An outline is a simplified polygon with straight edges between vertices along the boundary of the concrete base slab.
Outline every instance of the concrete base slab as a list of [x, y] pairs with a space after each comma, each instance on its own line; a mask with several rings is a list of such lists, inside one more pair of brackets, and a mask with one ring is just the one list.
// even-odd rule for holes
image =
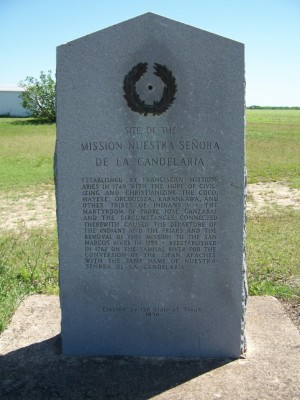
[[285, 313], [280, 303], [273, 297], [253, 297], [249, 299], [247, 314], [247, 332], [248, 350], [245, 358], [236, 360], [224, 359], [187, 360], [131, 358], [73, 357], [61, 356], [59, 335], [60, 329], [60, 315], [59, 302], [56, 296], [38, 296], [28, 297], [19, 307], [6, 331], [0, 337], [0, 398], [33, 400], [42, 399], [142, 399], [189, 399], [272, 400], [280, 399], [299, 400], [300, 396], [300, 335]]

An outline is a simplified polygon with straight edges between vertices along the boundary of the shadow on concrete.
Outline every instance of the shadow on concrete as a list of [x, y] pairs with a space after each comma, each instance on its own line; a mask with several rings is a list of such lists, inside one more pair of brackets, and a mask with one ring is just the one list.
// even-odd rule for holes
[[230, 359], [204, 359], [200, 360], [139, 358], [127, 357], [66, 357], [61, 354], [60, 345], [60, 335], [51, 339], [8, 353], [0, 358], [0, 398], [10, 400], [24, 399], [28, 400], [49, 399], [77, 400], [95, 399], [99, 400], [104, 399], [124, 399], [145, 400], [177, 386], [194, 378], [234, 361]]

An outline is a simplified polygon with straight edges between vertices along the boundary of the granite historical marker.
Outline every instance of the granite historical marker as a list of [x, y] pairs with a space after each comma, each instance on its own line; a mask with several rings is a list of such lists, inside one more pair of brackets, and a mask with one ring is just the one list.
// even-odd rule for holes
[[55, 170], [59, 242], [60, 294], [62, 313], [62, 348], [66, 355], [114, 355], [188, 357], [238, 357], [244, 349], [244, 313], [246, 300], [244, 246], [244, 48], [242, 44], [154, 14], [148, 13], [57, 47], [57, 137]]

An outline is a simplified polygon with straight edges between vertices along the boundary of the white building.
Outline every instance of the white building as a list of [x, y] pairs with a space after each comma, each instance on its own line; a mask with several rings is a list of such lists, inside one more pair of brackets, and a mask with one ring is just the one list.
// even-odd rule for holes
[[23, 117], [30, 116], [31, 112], [22, 107], [21, 103], [20, 95], [24, 89], [20, 87], [16, 86], [0, 86], [0, 115], [6, 115], [14, 117]]

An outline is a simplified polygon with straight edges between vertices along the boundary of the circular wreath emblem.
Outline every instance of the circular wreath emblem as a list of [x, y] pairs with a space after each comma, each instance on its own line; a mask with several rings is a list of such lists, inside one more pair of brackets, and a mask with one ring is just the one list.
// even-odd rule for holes
[[[160, 78], [165, 85], [163, 91], [162, 98], [158, 101], [154, 101], [153, 104], [146, 104], [145, 101], [141, 100], [136, 90], [136, 84], [146, 72], [148, 64], [146, 63], [139, 63], [133, 67], [125, 77], [123, 88], [125, 93], [124, 96], [130, 109], [135, 112], [142, 114], [145, 116], [148, 114], [159, 115], [167, 111], [175, 99], [175, 95], [177, 91], [177, 87], [175, 78], [170, 70], [164, 65], [156, 63], [154, 65], [154, 74]], [[152, 86], [150, 84], [147, 89], [152, 90]]]

